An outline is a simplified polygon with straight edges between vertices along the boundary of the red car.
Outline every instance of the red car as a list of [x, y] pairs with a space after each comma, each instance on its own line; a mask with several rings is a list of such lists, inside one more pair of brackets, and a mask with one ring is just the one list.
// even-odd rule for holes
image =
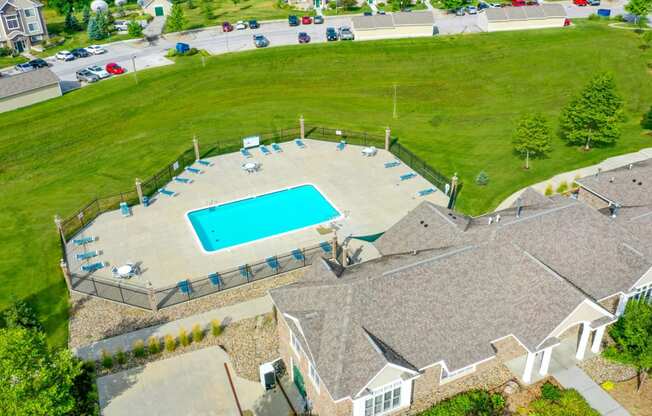
[[222, 25], [223, 32], [230, 32], [234, 30], [234, 27], [228, 22], [224, 22]]
[[312, 18], [309, 16], [303, 16], [301, 20], [301, 24], [306, 25], [311, 24], [312, 22]]
[[125, 69], [117, 64], [118, 63], [110, 63], [106, 65], [105, 69], [109, 74], [118, 75], [123, 74], [125, 73]]
[[588, 1], [586, 0], [573, 0], [573, 4], [577, 5], [578, 6], [588, 6]]
[[511, 3], [513, 7], [519, 7], [526, 6], [526, 1], [524, 0], [512, 0]]

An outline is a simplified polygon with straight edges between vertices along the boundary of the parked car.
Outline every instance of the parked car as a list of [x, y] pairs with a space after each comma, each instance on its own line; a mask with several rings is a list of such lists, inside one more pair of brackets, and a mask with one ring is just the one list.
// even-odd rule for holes
[[475, 15], [479, 12], [478, 11], [477, 7], [470, 5], [466, 7], [466, 12], [470, 15]]
[[323, 24], [324, 22], [324, 17], [320, 15], [318, 15], [314, 17], [314, 24]]
[[69, 51], [65, 50], [61, 50], [63, 51], [60, 51], [55, 55], [56, 59], [66, 61], [71, 61], [77, 58]]
[[86, 68], [88, 71], [95, 75], [100, 79], [108, 78], [111, 74], [101, 67], [97, 65], [93, 65]]
[[289, 17], [288, 15], [288, 20], [289, 26], [298, 26], [300, 23], [299, 18], [295, 15], [290, 15]]
[[581, 7], [586, 6], [588, 6], [588, 4], [587, 0], [573, 0], [573, 4]]
[[312, 17], [308, 16], [303, 16], [301, 19], [301, 24], [303, 25], [307, 25], [312, 23]]
[[264, 36], [260, 34], [255, 34], [254, 36], [253, 34], [253, 39], [254, 45], [258, 48], [263, 48], [268, 46], [269, 44], [269, 40]]
[[123, 74], [127, 71], [125, 69], [116, 63], [108, 63], [105, 67], [106, 72], [113, 75], [118, 75]]
[[387, 13], [383, 10], [378, 10], [377, 13], [379, 15], [384, 15]]
[[311, 38], [310, 37], [306, 32], [299, 32], [298, 37], [298, 41], [300, 44], [305, 43], [309, 43]]
[[95, 55], [103, 54], [109, 52], [105, 48], [99, 45], [91, 45], [87, 47], [86, 50], [92, 54]]
[[91, 56], [91, 53], [85, 49], [83, 48], [76, 48], [71, 51], [71, 54], [75, 56], [75, 58], [83, 58]]
[[339, 28], [338, 32], [338, 36], [340, 40], [354, 40], [354, 35], [350, 28], [345, 26]]
[[95, 82], [99, 81], [99, 77], [88, 70], [86, 69], [81, 69], [76, 72], [76, 79], [80, 82], [92, 83]]
[[465, 14], [465, 9], [463, 8], [458, 8], [453, 10], [452, 9], [452, 14], [453, 13], [457, 16], [464, 16]]
[[45, 68], [49, 67], [49, 65], [45, 60], [38, 58], [30, 61], [29, 60], [29, 64], [33, 67], [37, 69], [40, 68]]
[[260, 28], [260, 24], [256, 21], [258, 20], [251, 19], [253, 20], [249, 20], [248, 23], [250, 29], [256, 29]]
[[338, 39], [338, 34], [336, 30], [332, 27], [328, 27], [326, 30], [326, 37], [327, 41], [337, 41]]
[[243, 30], [247, 29], [248, 26], [246, 22], [242, 21], [238, 21], [237, 23], [236, 21], [235, 28], [237, 30]]
[[488, 3], [480, 1], [479, 3], [478, 1], [478, 5], [477, 7], [478, 11], [481, 11], [492, 7], [488, 4]]
[[372, 16], [372, 12], [368, 11], [367, 11], [362, 14], [365, 16]]
[[526, 6], [526, 1], [524, 0], [511, 0], [511, 3], [513, 7], [519, 7]]
[[222, 28], [223, 32], [230, 32], [234, 30], [233, 26], [228, 22], [223, 22], [222, 24]]
[[588, 4], [592, 6], [600, 6], [600, 0], [587, 0]]
[[115, 30], [124, 32], [127, 31], [128, 31], [129, 21], [123, 20], [117, 20], [114, 22], [114, 26]]
[[20, 72], [29, 72], [35, 70], [36, 68], [32, 66], [29, 62], [25, 62], [27, 63], [23, 63], [15, 65], [15, 69]]

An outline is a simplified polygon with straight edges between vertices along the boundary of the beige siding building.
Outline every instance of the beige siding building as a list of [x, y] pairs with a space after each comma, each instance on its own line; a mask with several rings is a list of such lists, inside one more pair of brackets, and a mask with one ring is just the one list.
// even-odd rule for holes
[[7, 77], [0, 77], [0, 112], [4, 112], [31, 105], [39, 102], [48, 100], [62, 95], [58, 77], [53, 72], [48, 69], [41, 69]]
[[27, 0], [0, 0], [0, 46], [8, 47], [17, 51], [22, 52], [30, 49], [33, 45], [46, 40], [48, 36], [46, 24], [42, 14], [43, 5], [37, 1]]

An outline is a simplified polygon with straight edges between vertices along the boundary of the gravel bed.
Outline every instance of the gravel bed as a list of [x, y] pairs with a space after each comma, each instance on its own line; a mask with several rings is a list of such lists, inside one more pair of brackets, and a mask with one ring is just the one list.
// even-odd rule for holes
[[300, 269], [278, 276], [259, 281], [240, 287], [206, 296], [195, 300], [160, 310], [156, 313], [90, 296], [74, 293], [70, 297], [71, 305], [69, 315], [69, 347], [74, 348], [86, 345], [92, 342], [151, 326], [160, 324], [201, 313], [217, 308], [234, 304], [266, 295], [268, 290], [295, 282], [303, 275], [304, 270]]
[[579, 363], [578, 362], [578, 367], [585, 371], [596, 383], [600, 384], [608, 380], [616, 382], [628, 380], [636, 376], [636, 371], [630, 367], [610, 361], [600, 356], [596, 356]]
[[[123, 365], [114, 362], [113, 368], [107, 369], [103, 368], [100, 361], [95, 362], [98, 376], [112, 374], [152, 362], [162, 360], [212, 346], [221, 346], [229, 355], [234, 369], [239, 376], [252, 381], [259, 381], [259, 366], [263, 363], [279, 357], [276, 324], [271, 314], [267, 314], [233, 323], [224, 328], [223, 332], [218, 337], [214, 337], [210, 333], [206, 333], [202, 341], [183, 347], [177, 341], [177, 347], [172, 353], [166, 350], [154, 355], [137, 358], [130, 352], [125, 353], [127, 360]], [[164, 348], [162, 339], [160, 348]]]

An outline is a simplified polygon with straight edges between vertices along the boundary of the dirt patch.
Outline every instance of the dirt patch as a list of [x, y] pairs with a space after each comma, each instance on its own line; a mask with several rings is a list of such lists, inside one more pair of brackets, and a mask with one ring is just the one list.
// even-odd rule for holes
[[640, 392], [636, 392], [636, 379], [634, 379], [622, 382], [616, 383], [614, 388], [608, 393], [634, 416], [652, 416], [652, 382], [649, 380], [644, 384]]

